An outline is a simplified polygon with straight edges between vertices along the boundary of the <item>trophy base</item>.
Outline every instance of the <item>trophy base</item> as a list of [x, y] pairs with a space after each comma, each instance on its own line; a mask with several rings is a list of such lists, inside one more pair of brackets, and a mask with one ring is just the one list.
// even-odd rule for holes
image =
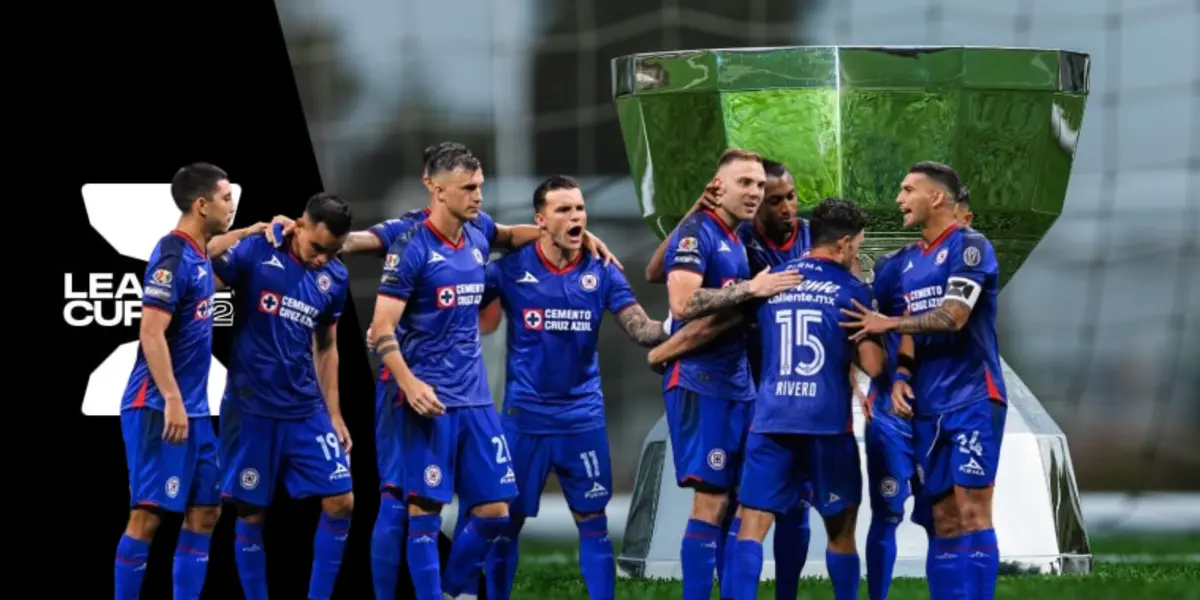
[[[994, 497], [994, 526], [1000, 546], [1001, 573], [1022, 572], [1052, 574], [1091, 572], [1092, 558], [1083, 520], [1077, 486], [1065, 435], [1007, 363], [1003, 363], [1009, 406]], [[692, 500], [692, 491], [677, 486], [665, 416], [654, 426], [644, 441], [621, 552], [617, 560], [619, 575], [629, 578], [682, 578], [679, 550]], [[896, 531], [897, 558], [892, 576], [924, 578], [928, 540], [925, 530], [909, 520], [913, 505], [911, 496], [905, 503], [906, 518]], [[826, 577], [825, 552], [827, 538], [821, 518], [810, 510], [810, 542], [803, 577]], [[857, 543], [862, 556], [871, 517], [868, 499], [863, 415], [855, 402], [854, 427], [864, 471], [863, 505], [858, 512]], [[774, 580], [773, 529], [764, 541], [763, 580]]]

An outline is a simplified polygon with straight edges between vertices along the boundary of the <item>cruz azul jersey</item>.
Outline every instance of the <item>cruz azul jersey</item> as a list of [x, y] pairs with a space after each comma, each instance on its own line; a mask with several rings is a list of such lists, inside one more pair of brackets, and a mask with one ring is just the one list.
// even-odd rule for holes
[[538, 434], [570, 434], [601, 428], [605, 424], [597, 348], [601, 318], [606, 310], [614, 315], [637, 302], [625, 277], [615, 265], [605, 265], [585, 251], [570, 265], [558, 269], [545, 259], [540, 243], [532, 243], [490, 264], [487, 269], [488, 296], [498, 295], [507, 317], [507, 360], [504, 414], [507, 423], [521, 433]]
[[332, 260], [320, 269], [310, 269], [289, 251], [290, 237], [277, 249], [262, 234], [247, 237], [213, 261], [214, 271], [221, 281], [235, 290], [237, 301], [229, 373], [224, 401], [235, 403], [242, 413], [261, 417], [281, 419], [303, 419], [325, 409], [323, 395], [317, 379], [313, 356], [314, 336], [318, 329], [335, 325], [343, 310], [348, 286], [347, 270], [339, 260]]
[[[213, 331], [212, 309], [215, 286], [212, 275], [212, 267], [206, 252], [197, 242], [181, 231], [176, 230], [161, 238], [153, 251], [146, 268], [143, 285], [143, 309], [163, 311], [172, 316], [165, 333], [174, 374], [188, 417], [210, 417], [208, 398], [208, 376], [211, 364]], [[141, 344], [122, 399], [121, 411], [145, 407], [160, 411], [164, 410], [164, 399], [151, 376]]]
[[[485, 262], [491, 248], [483, 232], [475, 226], [464, 226], [457, 243], [450, 241], [426, 220], [402, 235], [391, 245], [385, 258], [384, 271], [378, 293], [405, 301], [406, 307], [399, 323], [397, 339], [401, 354], [416, 377], [433, 388], [440, 402], [448, 408], [492, 405], [479, 334], [479, 312], [485, 289]], [[383, 372], [380, 379], [390, 379], [390, 373]]]
[[[876, 304], [876, 310], [887, 316], [903, 316], [906, 308], [900, 280], [901, 270], [906, 263], [906, 253], [916, 247], [911, 244], [879, 256], [874, 263], [871, 281], [872, 295]], [[882, 422], [886, 421], [888, 425], [910, 430], [908, 421], [891, 413], [890, 408], [890, 376], [896, 367], [901, 334], [889, 333], [881, 336], [886, 357], [885, 377], [880, 380], [889, 384], [884, 389], [889, 391], [881, 394], [875, 399], [876, 403], [874, 417]]]
[[[370, 227], [369, 231], [381, 240], [380, 256], [385, 255], [392, 244], [415, 225], [424, 222], [430, 213], [430, 208], [413, 209], [406, 212], [398, 218], [385, 220]], [[493, 219], [487, 213], [480, 211], [477, 219], [467, 222], [466, 226], [478, 228], [488, 242], [489, 248], [494, 242], [496, 231], [496, 225]]]
[[[668, 241], [665, 259], [666, 271], [686, 270], [702, 275], [702, 288], [717, 289], [732, 285], [751, 276], [745, 247], [739, 237], [712, 211], [702, 210], [685, 219], [672, 234]], [[731, 328], [719, 336], [703, 349], [671, 364], [664, 378], [664, 390], [680, 387], [702, 395], [718, 397], [730, 401], [752, 401], [754, 397], [754, 386], [749, 373], [745, 333], [742, 328]], [[686, 323], [672, 320], [671, 334], [678, 332]]]
[[[810, 248], [810, 227], [808, 221], [796, 217], [793, 221], [793, 231], [789, 238], [781, 245], [775, 243], [759, 226], [757, 220], [742, 224], [736, 231], [745, 246], [751, 275], [755, 275], [765, 268], [773, 267], [804, 256]], [[750, 374], [757, 385], [761, 364], [761, 348], [758, 343], [757, 324], [750, 321], [747, 325], [747, 352]]]
[[844, 266], [831, 260], [808, 256], [774, 268], [774, 272], [794, 269], [805, 277], [797, 287], [762, 301], [755, 302], [763, 355], [760, 385], [751, 428], [753, 433], [808, 434], [836, 434], [852, 431], [849, 371], [857, 350], [840, 324], [844, 318], [841, 309], [854, 309], [852, 299], [866, 306], [871, 306], [870, 290]]
[[941, 414], [972, 403], [991, 399], [1003, 402], [1006, 396], [995, 329], [999, 274], [998, 263], [992, 246], [982, 234], [970, 228], [953, 225], [930, 245], [920, 241], [913, 250], [905, 253], [900, 274], [903, 297], [910, 314], [916, 316], [939, 308], [945, 299], [951, 298], [973, 307], [965, 326], [957, 333], [914, 335], [918, 368], [912, 380], [916, 401], [915, 411], [922, 414]]

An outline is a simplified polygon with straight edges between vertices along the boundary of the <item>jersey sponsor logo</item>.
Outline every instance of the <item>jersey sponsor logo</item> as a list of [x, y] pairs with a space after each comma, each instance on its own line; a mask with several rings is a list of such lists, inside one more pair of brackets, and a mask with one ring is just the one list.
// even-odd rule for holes
[[806, 279], [791, 290], [776, 295], [768, 300], [768, 304], [787, 303], [794, 303], [817, 304], [828, 306], [837, 306], [837, 302], [842, 286], [833, 282]]
[[457, 306], [472, 306], [479, 305], [482, 301], [485, 285], [481, 283], [468, 283], [449, 286], [443, 286], [436, 288], [435, 299], [437, 307], [442, 309], [453, 308]]
[[919, 314], [939, 307], [942, 303], [944, 294], [944, 288], [941, 284], [927, 286], [908, 292], [903, 295], [904, 299], [909, 310], [913, 314]]
[[582, 332], [591, 332], [593, 328], [593, 311], [584, 309], [534, 308], [528, 308], [522, 310], [522, 317], [525, 329], [535, 331]]
[[259, 293], [258, 310], [263, 313], [285, 319], [309, 329], [315, 329], [320, 310], [296, 298], [268, 290], [264, 290]]
[[593, 273], [585, 273], [580, 278], [580, 285], [582, 289], [589, 292], [597, 289], [598, 285], [598, 278]]
[[[80, 190], [91, 227], [120, 255], [143, 262], [148, 262], [158, 240], [175, 227], [179, 217], [178, 210], [171, 198], [169, 182], [148, 184], [85, 184]], [[165, 281], [143, 291], [142, 273], [66, 273], [64, 277], [64, 321], [71, 327], [136, 327], [141, 315], [143, 294], [168, 301], [171, 296], [169, 286], [176, 283], [169, 270]], [[137, 355], [139, 342], [135, 340], [118, 345], [90, 375], [80, 410], [87, 416], [119, 416], [122, 396]], [[215, 357], [211, 363], [208, 381], [209, 405], [212, 414], [217, 416], [226, 380], [226, 369]], [[232, 326], [234, 306], [230, 292], [217, 292], [212, 298], [209, 312], [215, 326]], [[242, 189], [239, 184], [230, 184], [235, 207], [240, 200]], [[152, 274], [151, 281], [159, 277]]]

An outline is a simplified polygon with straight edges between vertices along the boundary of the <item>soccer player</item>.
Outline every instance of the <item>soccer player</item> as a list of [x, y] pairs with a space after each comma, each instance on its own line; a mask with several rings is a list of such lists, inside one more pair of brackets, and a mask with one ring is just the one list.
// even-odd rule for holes
[[636, 299], [622, 272], [587, 255], [581, 246], [588, 219], [579, 183], [567, 176], [553, 176], [541, 183], [532, 194], [536, 223], [543, 232], [538, 242], [491, 263], [487, 269], [488, 296], [496, 296], [507, 316], [507, 370], [503, 422], [520, 494], [510, 505], [510, 525], [494, 544], [488, 565], [488, 599], [508, 600], [518, 561], [518, 536], [526, 519], [538, 516], [541, 492], [551, 471], [557, 475], [580, 534], [580, 568], [592, 600], [613, 599], [615, 592], [615, 566], [605, 510], [611, 496], [612, 480], [597, 348], [601, 318], [606, 310], [614, 315], [621, 329], [636, 343], [649, 348], [665, 338], [661, 321], [651, 320]]
[[917, 365], [912, 381], [916, 404], [913, 424], [915, 449], [924, 477], [922, 493], [931, 500], [934, 532], [930, 586], [934, 598], [994, 598], [999, 559], [992, 519], [992, 495], [1007, 410], [995, 328], [998, 288], [998, 264], [993, 248], [983, 234], [956, 222], [956, 200], [967, 195], [955, 170], [941, 163], [923, 162], [913, 166], [902, 182], [897, 199], [906, 226], [921, 226], [923, 239], [910, 254], [901, 275], [901, 287], [911, 315], [891, 318], [862, 306], [846, 311], [846, 327], [857, 330], [853, 337], [890, 332], [915, 335]]
[[[724, 523], [730, 492], [736, 488], [754, 389], [748, 368], [745, 337], [742, 329], [729, 329], [703, 350], [668, 365], [664, 379], [664, 397], [678, 485], [695, 489], [693, 506], [681, 547], [684, 600], [710, 597], [714, 571], [719, 561], [717, 547], [725, 541]], [[801, 277], [794, 272], [770, 273], [765, 269], [751, 279], [745, 248], [735, 231], [740, 224], [753, 219], [764, 194], [765, 176], [760, 155], [736, 147], [721, 154], [714, 184], [723, 190], [717, 210], [703, 209], [691, 214], [668, 238], [665, 262], [673, 333], [689, 321], [735, 307], [755, 297], [764, 298], [796, 285]]]
[[213, 261], [214, 271], [221, 284], [235, 289], [238, 296], [230, 370], [221, 413], [222, 495], [233, 502], [237, 510], [235, 558], [246, 600], [266, 600], [268, 591], [262, 534], [265, 512], [280, 481], [293, 498], [321, 497], [322, 512], [314, 541], [314, 554], [308, 599], [329, 599], [339, 571], [353, 507], [349, 459], [352, 441], [341, 415], [338, 388], [337, 324], [347, 296], [347, 269], [335, 257], [349, 231], [352, 213], [344, 200], [334, 194], [321, 193], [309, 198], [304, 213], [279, 248], [262, 236], [249, 237]]
[[[807, 221], [799, 217], [794, 178], [785, 165], [764, 158], [763, 165], [765, 174], [764, 199], [751, 223], [740, 226], [736, 231], [745, 246], [751, 272], [755, 273], [803, 256], [810, 248], [810, 227]], [[794, 510], [781, 515], [775, 525], [774, 552], [776, 567], [776, 598], [791, 600], [796, 597], [800, 576], [806, 561], [810, 537], [808, 518], [808, 496], [804, 495]], [[652, 365], [659, 365], [679, 358], [709, 342], [723, 331], [742, 322], [740, 312], [728, 312], [693, 321], [651, 352], [649, 358]], [[718, 546], [718, 556], [725, 556], [718, 564], [719, 575], [730, 567], [732, 553], [723, 553], [736, 539], [739, 523], [735, 513], [726, 513], [728, 531], [724, 543]], [[754, 322], [744, 324], [749, 328], [747, 352], [751, 375], [757, 385], [761, 355]], [[652, 282], [662, 282], [662, 260], [668, 244], [664, 240], [647, 267], [647, 278]], [[709, 184], [704, 195], [693, 207], [692, 212], [703, 208], [721, 194], [721, 188]], [[719, 576], [722, 581], [722, 597], [729, 597], [731, 590], [725, 583], [729, 579]], [[730, 505], [736, 503], [731, 496]]]
[[174, 598], [198, 599], [204, 582], [212, 530], [219, 517], [217, 441], [210, 416], [207, 388], [212, 352], [212, 307], [214, 287], [206, 246], [227, 246], [249, 230], [225, 233], [233, 218], [234, 204], [228, 175], [221, 169], [205, 162], [179, 168], [171, 180], [171, 196], [182, 214], [175, 229], [158, 241], [147, 265], [143, 286], [143, 313], [139, 327], [139, 349], [121, 402], [121, 426], [126, 450], [131, 507], [128, 523], [117, 547], [115, 563], [115, 599], [136, 600], [141, 592], [150, 545], [165, 512], [185, 514], [176, 549], [173, 572]]
[[763, 353], [761, 383], [748, 440], [740, 498], [744, 515], [734, 551], [733, 598], [741, 600], [755, 599], [763, 562], [761, 544], [775, 515], [792, 509], [805, 491], [806, 482], [812, 487], [814, 508], [822, 515], [828, 533], [827, 566], [837, 600], [856, 599], [860, 572], [855, 540], [855, 526], [862, 485], [857, 443], [851, 425], [852, 392], [848, 375], [854, 362], [872, 378], [881, 374], [884, 359], [882, 347], [871, 337], [852, 344], [839, 326], [840, 308], [852, 308], [854, 302], [871, 304], [870, 289], [851, 273], [852, 262], [857, 255], [868, 216], [851, 202], [829, 197], [815, 208], [812, 215], [813, 247], [807, 256], [774, 268], [773, 272], [799, 271], [805, 275], [802, 284], [755, 304]]
[[[409, 519], [407, 562], [419, 600], [441, 600], [444, 592], [456, 597], [477, 581], [490, 545], [509, 524], [508, 503], [517, 493], [508, 446], [489, 392], [479, 337], [479, 308], [485, 288], [485, 263], [490, 250], [488, 236], [468, 223], [479, 218], [483, 174], [479, 160], [465, 150], [439, 154], [428, 167], [436, 203], [424, 222], [396, 240], [388, 250], [372, 325], [377, 353], [402, 392], [404, 409], [397, 425], [404, 451], [401, 489], [407, 494]], [[445, 576], [441, 576], [436, 540], [441, 524], [441, 509], [455, 495], [471, 508], [471, 519], [454, 541]]]

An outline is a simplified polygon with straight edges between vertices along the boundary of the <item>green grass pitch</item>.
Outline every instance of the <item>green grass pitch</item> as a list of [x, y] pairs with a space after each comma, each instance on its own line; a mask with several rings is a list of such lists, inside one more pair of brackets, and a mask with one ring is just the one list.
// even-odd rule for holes
[[[1183, 600], [1200, 599], [1200, 534], [1181, 535], [1092, 538], [1095, 561], [1092, 574], [1068, 576], [1006, 575], [1000, 578], [996, 599], [1031, 600], [1041, 599], [1072, 600]], [[588, 595], [579, 574], [574, 548], [522, 544], [520, 565], [511, 597], [515, 600], [588, 600]], [[633, 600], [673, 600], [681, 598], [680, 583], [675, 581], [618, 579], [616, 598]], [[913, 600], [930, 598], [924, 579], [898, 579], [893, 582], [889, 600]], [[802, 581], [799, 598], [803, 600], [833, 599], [832, 590], [827, 580], [811, 578]], [[759, 589], [759, 598], [774, 600], [773, 582], [764, 582]], [[860, 589], [859, 599], [867, 599], [865, 579]]]

